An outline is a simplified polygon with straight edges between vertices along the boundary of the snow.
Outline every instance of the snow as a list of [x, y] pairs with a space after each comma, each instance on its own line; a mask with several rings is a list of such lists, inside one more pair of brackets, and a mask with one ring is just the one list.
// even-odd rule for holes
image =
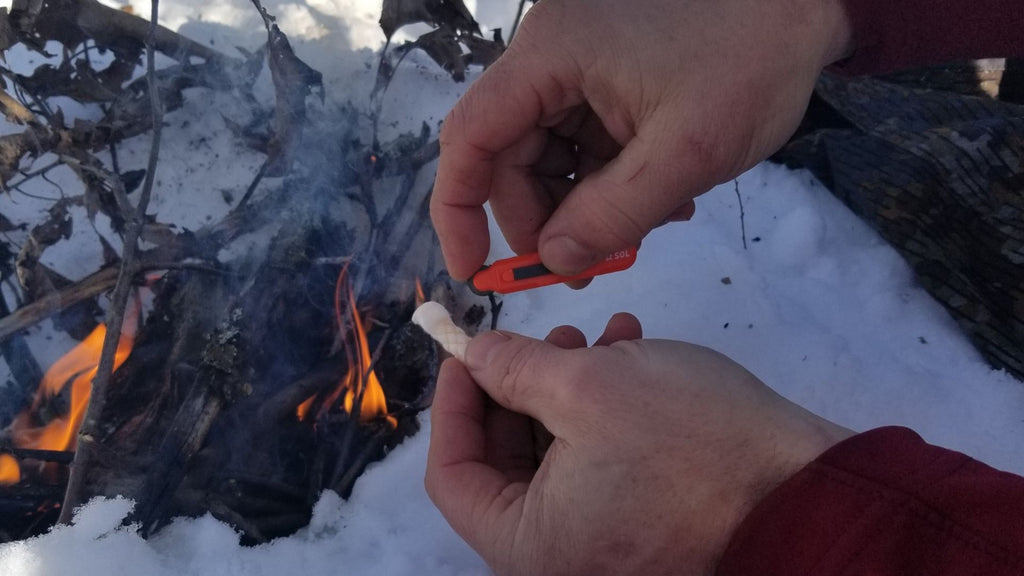
[[[1024, 474], [1018, 438], [1024, 437], [1024, 384], [987, 365], [940, 306], [921, 289], [900, 257], [808, 174], [761, 164], [739, 178], [747, 246], [743, 246], [739, 203], [733, 182], [719, 187], [698, 200], [698, 213], [691, 222], [659, 228], [642, 245], [636, 265], [629, 271], [602, 277], [581, 293], [557, 286], [506, 297], [499, 326], [541, 338], [557, 324], [576, 324], [593, 340], [613, 312], [634, 312], [644, 324], [646, 336], [680, 339], [707, 345], [731, 356], [791, 400], [857, 431], [891, 423], [912, 427], [931, 442], [960, 450], [997, 467]], [[367, 470], [347, 502], [328, 492], [321, 497], [310, 526], [294, 536], [256, 547], [241, 547], [234, 529], [209, 517], [178, 520], [148, 541], [121, 524], [132, 504], [122, 499], [94, 501], [79, 511], [73, 526], [60, 527], [39, 538], [0, 546], [0, 574], [22, 576], [98, 576], [404, 574], [468, 575], [489, 573], [481, 560], [453, 533], [429, 501], [422, 485], [429, 430], [429, 414], [423, 416], [424, 430]], [[229, 207], [220, 192], [243, 188], [260, 162], [259, 156], [239, 150], [225, 128], [216, 101], [190, 100], [185, 108], [168, 116], [154, 207], [162, 217], [215, 218]], [[325, 73], [329, 107], [347, 100], [365, 108], [373, 82], [376, 53], [384, 41], [377, 28], [378, 0], [277, 0], [265, 3], [290, 36], [300, 56]], [[454, 84], [424, 57], [410, 57], [399, 70], [384, 109], [384, 130], [394, 134], [416, 128], [424, 121], [434, 128], [465, 86]], [[161, 4], [163, 23], [223, 50], [235, 45], [253, 49], [265, 38], [260, 21], [248, 1], [180, 0]], [[517, 3], [511, 0], [467, 2], [484, 25], [510, 27]], [[47, 257], [95, 260], [100, 251], [91, 229]], [[147, 135], [125, 145], [120, 155], [124, 170], [142, 167], [148, 148]], [[29, 214], [47, 204], [16, 194], [0, 197], [0, 212]], [[33, 346], [44, 362], [61, 343], [34, 338]], [[496, 235], [493, 258], [510, 255]], [[44, 182], [38, 192], [51, 199], [60, 192]], [[132, 0], [136, 12], [148, 14], [148, 0]], [[269, 99], [270, 89], [264, 74], [258, 95]], [[56, 174], [58, 185], [72, 185], [73, 176]], [[187, 191], [201, 188], [203, 195], [184, 195]]]

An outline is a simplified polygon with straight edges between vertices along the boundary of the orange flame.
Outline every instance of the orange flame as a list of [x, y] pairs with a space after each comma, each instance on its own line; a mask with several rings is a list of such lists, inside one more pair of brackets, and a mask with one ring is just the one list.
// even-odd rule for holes
[[419, 278], [416, 278], [415, 283], [415, 303], [417, 307], [421, 305], [426, 302], [426, 298], [422, 284]]
[[304, 421], [307, 417], [309, 413], [312, 408], [313, 404], [316, 399], [316, 395], [310, 397], [303, 402], [297, 407], [296, 412], [297, 417], [300, 421]]
[[[31, 406], [17, 415], [10, 427], [10, 436], [15, 446], [26, 449], [61, 451], [75, 450], [77, 441], [77, 434], [86, 413], [91, 393], [92, 381], [96, 374], [106, 333], [106, 326], [101, 323], [85, 339], [56, 361], [46, 372], [37, 390]], [[118, 344], [115, 352], [113, 369], [117, 370], [129, 356], [134, 343], [139, 305], [137, 299], [127, 312]], [[67, 414], [57, 416], [42, 426], [36, 425], [41, 408], [47, 400], [60, 394], [70, 381], [71, 386], [69, 410]], [[20, 477], [20, 470], [16, 459], [7, 455], [9, 459], [0, 460], [0, 485], [4, 478]]]
[[15, 458], [9, 454], [5, 453], [0, 453], [0, 486], [6, 486], [16, 484], [21, 481], [21, 476], [19, 464]]
[[[106, 325], [100, 324], [79, 344], [53, 364], [44, 376], [30, 410], [17, 416], [11, 426], [13, 439], [16, 445], [22, 448], [46, 450], [73, 450], [76, 445], [76, 435], [85, 414], [91, 392], [92, 381], [96, 374], [106, 329]], [[45, 399], [60, 394], [69, 381], [71, 382], [71, 400], [69, 413], [55, 418], [43, 427], [32, 427], [30, 423]], [[134, 333], [121, 335], [114, 358], [114, 369], [119, 368], [127, 358], [134, 342]]]
[[[342, 340], [347, 359], [348, 369], [342, 380], [322, 401], [318, 414], [321, 415], [337, 404], [343, 393], [342, 405], [351, 415], [356, 398], [362, 392], [362, 399], [359, 410], [359, 420], [365, 422], [384, 417], [393, 426], [397, 426], [397, 420], [389, 415], [385, 395], [375, 372], [372, 368], [372, 359], [362, 318], [356, 306], [354, 292], [347, 278], [347, 262], [339, 275], [335, 286], [334, 301], [335, 320], [340, 332], [345, 335]], [[342, 312], [342, 293], [347, 290], [348, 308], [353, 322], [352, 335], [356, 349], [355, 354], [348, 344], [348, 336], [345, 332], [345, 321]], [[297, 407], [296, 414], [300, 421], [304, 421], [310, 414], [318, 398], [315, 394]]]
[[[397, 421], [393, 417], [387, 416], [388, 412], [385, 395], [375, 372], [372, 368], [372, 358], [363, 324], [355, 304], [355, 297], [349, 285], [349, 302], [354, 324], [355, 334], [358, 350], [358, 368], [354, 382], [348, 383], [344, 401], [345, 410], [351, 414], [355, 399], [362, 391], [362, 401], [360, 407], [360, 420], [365, 422], [385, 415], [392, 426], [397, 426]], [[353, 372], [350, 368], [349, 375]]]

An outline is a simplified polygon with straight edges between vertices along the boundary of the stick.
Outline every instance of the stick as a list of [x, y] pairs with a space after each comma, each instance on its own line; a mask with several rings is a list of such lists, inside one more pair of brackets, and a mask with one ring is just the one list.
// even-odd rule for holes
[[510, 43], [515, 34], [521, 21], [524, 12], [525, 4], [526, 0], [520, 0], [518, 7], [517, 13], [509, 36], [509, 41]]
[[[117, 268], [108, 267], [94, 273], [78, 282], [63, 289], [52, 292], [20, 308], [8, 316], [0, 318], [0, 343], [5, 342], [15, 334], [34, 325], [52, 315], [83, 301], [97, 296], [115, 287], [117, 282], [119, 272]], [[214, 273], [224, 272], [214, 265], [197, 262], [163, 261], [153, 261], [138, 264], [135, 271], [136, 275], [155, 270], [190, 269]]]
[[69, 464], [74, 460], [75, 452], [71, 451], [65, 451], [43, 450], [30, 449], [12, 448], [9, 452], [20, 460], [29, 459], [47, 462], [51, 462], [63, 464]]
[[[79, 432], [79, 448], [74, 459], [59, 523], [67, 523], [71, 521], [95, 443], [99, 441], [101, 417], [105, 406], [109, 384], [113, 372], [114, 358], [119, 341], [126, 308], [132, 286], [132, 280], [138, 270], [137, 256], [139, 236], [145, 224], [145, 216], [151, 196], [159, 153], [162, 128], [163, 111], [156, 82], [155, 61], [159, 0], [151, 0], [151, 13], [148, 34], [146, 38], [147, 58], [147, 77], [153, 121], [153, 132], [145, 179], [134, 217], [129, 221], [124, 239], [121, 265], [107, 318], [107, 330], [86, 414]], [[123, 187], [115, 186], [123, 194]]]
[[739, 204], [740, 210], [741, 231], [742, 237], [742, 243], [745, 251], [747, 248], [747, 243], [745, 229], [745, 214], [741, 195], [739, 190], [738, 179], [734, 179], [735, 191]]
[[238, 204], [236, 205], [236, 209], [240, 209], [246, 205], [265, 175], [269, 164], [269, 158], [262, 163], [262, 164], [257, 173], [254, 177]]

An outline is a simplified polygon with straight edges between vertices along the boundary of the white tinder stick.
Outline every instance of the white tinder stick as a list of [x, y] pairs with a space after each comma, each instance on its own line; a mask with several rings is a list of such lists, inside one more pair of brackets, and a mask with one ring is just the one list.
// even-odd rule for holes
[[451, 320], [449, 313], [444, 306], [436, 302], [428, 301], [418, 307], [412, 317], [412, 321], [419, 326], [448, 352], [458, 360], [464, 362], [466, 351], [470, 338], [466, 333]]

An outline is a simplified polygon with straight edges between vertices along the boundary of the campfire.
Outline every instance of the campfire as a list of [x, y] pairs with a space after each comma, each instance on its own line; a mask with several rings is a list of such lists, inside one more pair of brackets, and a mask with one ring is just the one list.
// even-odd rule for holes
[[[487, 316], [484, 305], [445, 275], [427, 215], [428, 188], [416, 184], [419, 171], [437, 157], [438, 143], [430, 128], [381, 143], [376, 134], [378, 107], [369, 123], [351, 108], [309, 110], [321, 90], [319, 74], [296, 57], [272, 16], [255, 3], [267, 25], [266, 49], [228, 56], [143, 21], [90, 0], [56, 0], [33, 12], [17, 0], [10, 14], [0, 13], [20, 42], [35, 50], [51, 40], [64, 45], [63, 65], [41, 78], [12, 75], [22, 98], [2, 102], [9, 118], [18, 118], [23, 132], [4, 136], [0, 176], [5, 187], [19, 186], [58, 165], [71, 167], [85, 191], [56, 200], [43, 221], [11, 225], [22, 241], [2, 265], [17, 273], [19, 292], [15, 308], [0, 296], [0, 343], [20, 399], [0, 412], [0, 541], [29, 537], [70, 518], [72, 510], [94, 496], [125, 496], [137, 502], [132, 520], [148, 535], [176, 516], [210, 513], [238, 529], [248, 542], [263, 542], [305, 526], [320, 492], [330, 488], [346, 498], [363, 469], [418, 429], [417, 414], [429, 405], [439, 356], [433, 341], [409, 321], [414, 309], [429, 296], [456, 311], [463, 325], [476, 326]], [[146, 213], [157, 155], [142, 174], [119, 171], [116, 150], [128, 137], [151, 133], [158, 144], [164, 115], [183, 105], [186, 87], [235, 98], [244, 122], [223, 116], [239, 142], [266, 154], [262, 168], [233, 195], [225, 217], [191, 229]], [[105, 259], [93, 273], [73, 281], [43, 263], [43, 252], [69, 238], [76, 206], [84, 206], [89, 219], [105, 218], [123, 245], [103, 239]], [[79, 341], [42, 372], [27, 341], [25, 332], [45, 319]], [[69, 121], [39, 103], [45, 96], [68, 94], [104, 105], [101, 121]], [[276, 101], [273, 111], [262, 110], [250, 90], [266, 57], [274, 82]], [[179, 64], [131, 79], [147, 44], [177, 60]], [[112, 54], [108, 68], [92, 69], [76, 49]], [[383, 91], [395, 70], [394, 54], [385, 55], [377, 91]], [[33, 167], [34, 160], [56, 156], [53, 167]], [[456, 26], [476, 27], [463, 9]], [[140, 187], [137, 206], [127, 196]]]

